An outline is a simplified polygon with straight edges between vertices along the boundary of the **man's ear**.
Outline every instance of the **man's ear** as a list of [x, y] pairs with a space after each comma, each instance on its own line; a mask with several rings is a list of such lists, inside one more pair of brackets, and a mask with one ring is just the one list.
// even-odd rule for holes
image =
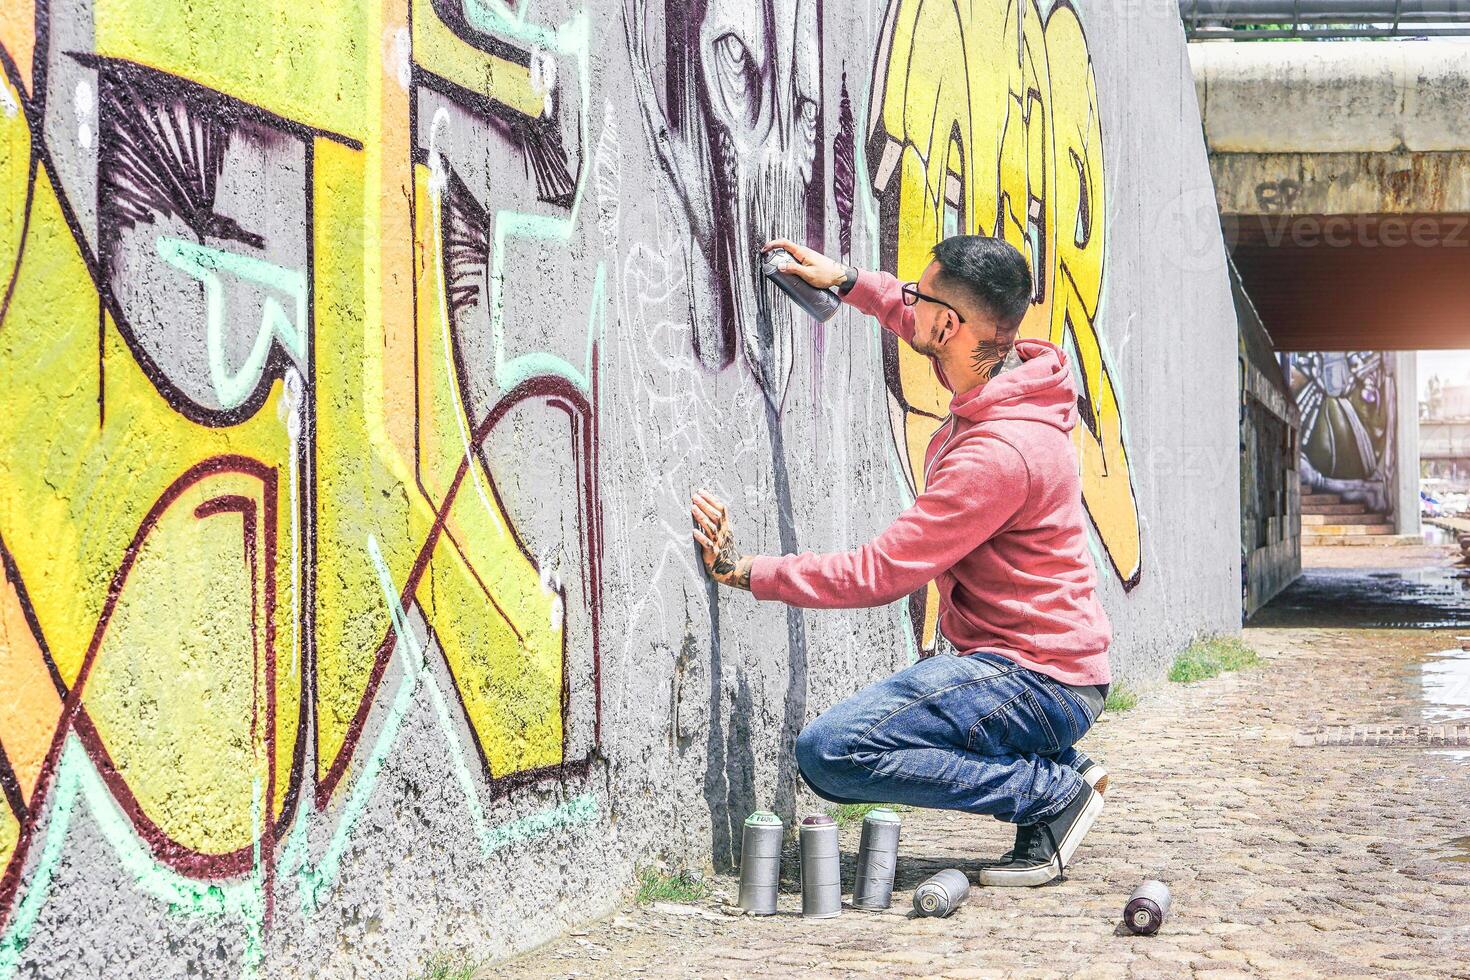
[[943, 321], [938, 330], [936, 340], [942, 345], [947, 343], [959, 334], [961, 325], [957, 314], [953, 310], [946, 308], [943, 314]]

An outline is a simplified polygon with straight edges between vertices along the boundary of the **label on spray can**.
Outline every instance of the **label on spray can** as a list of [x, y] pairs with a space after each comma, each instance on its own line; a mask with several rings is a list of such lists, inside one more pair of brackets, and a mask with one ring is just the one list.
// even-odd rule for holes
[[836, 822], [828, 815], [815, 815], [803, 819], [800, 829], [800, 837], [803, 916], [809, 918], [827, 918], [837, 916], [841, 910], [840, 855]]
[[901, 821], [894, 811], [880, 808], [870, 812], [864, 819], [853, 892], [853, 906], [858, 909], [877, 911], [890, 907], [894, 878]]
[[771, 915], [776, 913], [779, 888], [780, 863], [783, 827], [779, 817], [768, 811], [757, 811], [745, 819], [742, 836], [741, 864], [738, 905], [750, 915]]

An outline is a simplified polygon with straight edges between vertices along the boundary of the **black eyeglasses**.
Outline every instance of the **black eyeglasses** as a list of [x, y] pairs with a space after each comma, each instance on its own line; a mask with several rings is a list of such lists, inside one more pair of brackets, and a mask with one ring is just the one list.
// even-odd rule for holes
[[924, 293], [919, 290], [916, 282], [902, 283], [902, 299], [905, 306], [913, 307], [920, 299], [941, 305], [954, 312], [959, 322], [964, 323], [965, 319], [954, 306], [943, 300]]

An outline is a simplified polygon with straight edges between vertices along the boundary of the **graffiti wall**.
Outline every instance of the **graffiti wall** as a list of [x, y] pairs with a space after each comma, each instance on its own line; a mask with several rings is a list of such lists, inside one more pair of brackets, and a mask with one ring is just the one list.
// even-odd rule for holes
[[[1200, 230], [1156, 228], [1136, 203], [1152, 196], [1160, 214], [1209, 187], [1177, 21], [1145, 12], [1112, 24], [1089, 4], [1022, 0], [988, 3], [675, 0], [261, 0], [16, 0], [0, 10], [0, 651], [0, 975], [406, 975], [440, 951], [502, 956], [616, 904], [637, 867], [656, 860], [731, 867], [749, 810], [808, 806], [788, 754], [803, 723], [846, 693], [937, 648], [930, 596], [872, 610], [809, 614], [714, 591], [688, 539], [688, 491], [709, 485], [732, 502], [751, 551], [834, 550], [867, 541], [920, 491], [915, 461], [948, 408], [925, 363], [852, 313], [815, 325], [760, 285], [754, 249], [776, 234], [916, 279], [934, 242], [957, 231], [1002, 235], [1024, 249], [1034, 269], [1033, 309], [1022, 330], [1067, 348], [1082, 392], [1076, 446], [1122, 673], [1148, 676], [1167, 646], [1234, 614], [1235, 510], [1212, 515], [1224, 533], [1175, 544], [1180, 504], [1160, 488], [1205, 490], [1234, 452], [1234, 329], [1219, 243]], [[1219, 381], [1178, 380], [1213, 345], [1224, 351]], [[1129, 61], [1160, 44], [1173, 53], [1142, 78]], [[1141, 132], [1185, 147], [1144, 161]], [[1157, 110], [1159, 78], [1177, 105]]]
[[1290, 355], [1290, 384], [1302, 416], [1301, 449], [1301, 476], [1304, 486], [1320, 492], [1340, 495], [1345, 502], [1365, 504], [1372, 513], [1388, 514], [1393, 510], [1397, 487], [1397, 452], [1396, 447], [1398, 398], [1393, 355], [1376, 352], [1311, 352]]

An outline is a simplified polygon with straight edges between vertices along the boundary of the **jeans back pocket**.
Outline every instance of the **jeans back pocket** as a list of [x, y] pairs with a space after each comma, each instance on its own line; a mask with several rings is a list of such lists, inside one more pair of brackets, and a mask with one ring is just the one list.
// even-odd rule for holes
[[1053, 755], [1065, 747], [1059, 741], [1056, 727], [1034, 692], [1028, 688], [1020, 691], [979, 719], [971, 728], [968, 740], [968, 750], [983, 755], [1026, 754]]

